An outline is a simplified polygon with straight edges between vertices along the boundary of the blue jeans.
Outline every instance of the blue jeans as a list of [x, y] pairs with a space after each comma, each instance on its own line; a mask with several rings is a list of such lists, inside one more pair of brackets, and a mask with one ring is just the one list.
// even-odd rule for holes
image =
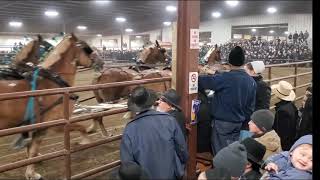
[[212, 123], [212, 128], [211, 145], [213, 153], [216, 154], [223, 148], [234, 142], [239, 140], [242, 123], [224, 122], [226, 121], [213, 120]]

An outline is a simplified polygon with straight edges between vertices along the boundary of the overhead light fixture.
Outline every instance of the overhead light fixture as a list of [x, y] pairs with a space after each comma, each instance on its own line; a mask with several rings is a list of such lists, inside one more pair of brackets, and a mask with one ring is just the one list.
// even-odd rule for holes
[[213, 12], [212, 15], [214, 18], [219, 18], [221, 15], [221, 13], [219, 12]]
[[102, 37], [102, 35], [100, 34], [95, 35], [98, 37]]
[[166, 26], [170, 26], [171, 24], [171, 22], [164, 22], [162, 23]]
[[57, 11], [53, 10], [47, 10], [49, 11], [45, 11], [45, 15], [49, 17], [55, 17], [59, 15], [59, 13]]
[[22, 22], [16, 21], [13, 21], [9, 22], [9, 25], [13, 27], [21, 27], [23, 25]]
[[80, 26], [82, 25], [78, 26], [77, 25], [77, 29], [82, 30], [86, 30], [88, 28], [85, 26]]
[[127, 20], [125, 18], [121, 17], [117, 17], [116, 20], [118, 22], [125, 22]]
[[239, 1], [225, 1], [227, 5], [232, 6], [230, 7], [234, 7], [238, 5], [239, 3]]
[[133, 32], [133, 29], [128, 28], [124, 30], [127, 32]]
[[111, 2], [108, 0], [96, 0], [95, 3], [100, 4], [106, 4]]
[[289, 34], [289, 32], [287, 31], [283, 32], [286, 34]]
[[271, 34], [275, 32], [272, 30], [270, 30], [269, 33], [271, 33]]
[[256, 32], [256, 29], [251, 29], [252, 32]]
[[273, 13], [277, 12], [277, 9], [274, 7], [269, 7], [267, 10], [267, 12], [272, 14]]
[[174, 12], [178, 9], [174, 6], [166, 6], [166, 11], [173, 12]]
[[141, 36], [137, 35], [138, 36], [134, 36], [137, 38], [141, 38]]

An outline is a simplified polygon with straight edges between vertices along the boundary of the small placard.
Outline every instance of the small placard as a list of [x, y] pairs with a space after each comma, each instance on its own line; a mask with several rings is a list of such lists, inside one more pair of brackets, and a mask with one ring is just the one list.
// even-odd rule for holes
[[191, 113], [191, 124], [193, 124], [197, 123], [197, 113], [199, 112], [201, 101], [196, 99], [194, 99], [192, 100]]
[[199, 29], [190, 29], [190, 49], [199, 49]]
[[198, 72], [189, 72], [189, 94], [199, 93], [198, 92]]

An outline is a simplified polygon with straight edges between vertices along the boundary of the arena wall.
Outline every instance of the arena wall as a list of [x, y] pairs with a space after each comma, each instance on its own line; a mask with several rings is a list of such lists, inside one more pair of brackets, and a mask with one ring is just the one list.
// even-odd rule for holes
[[[231, 38], [231, 26], [248, 25], [275, 24], [288, 23], [288, 31], [291, 32], [298, 31], [298, 32], [307, 30], [309, 33], [309, 41], [310, 49], [312, 46], [312, 14], [277, 14], [275, 15], [262, 15], [246, 16], [234, 18], [229, 18], [213, 19], [213, 20], [200, 23], [200, 32], [204, 32], [211, 31], [212, 35], [212, 43], [224, 43]], [[137, 32], [129, 33], [134, 35], [143, 34], [150, 34], [150, 41], [153, 42], [156, 40], [160, 40], [162, 34], [162, 42], [172, 42], [172, 26], [169, 27], [164, 27], [161, 29], [157, 29], [149, 31], [143, 32]], [[108, 41], [108, 40], [117, 39], [117, 42], [115, 46], [120, 47], [120, 35], [99, 37], [93, 36], [83, 36], [83, 37], [79, 34], [78, 36], [82, 39], [86, 41], [93, 46], [100, 47]], [[23, 40], [23, 35], [12, 36], [4, 35], [0, 35], [0, 45], [10, 45], [17, 41], [19, 42], [19, 39]], [[129, 34], [123, 34], [123, 42], [129, 46]]]

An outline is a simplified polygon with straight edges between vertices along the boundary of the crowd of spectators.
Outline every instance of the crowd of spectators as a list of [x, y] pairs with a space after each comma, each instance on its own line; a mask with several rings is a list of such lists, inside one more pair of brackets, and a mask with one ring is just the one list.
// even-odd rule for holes
[[231, 49], [237, 46], [241, 46], [245, 51], [245, 56], [247, 61], [258, 60], [265, 60], [265, 64], [274, 63], [283, 63], [292, 61], [296, 61], [310, 59], [312, 58], [312, 52], [308, 45], [307, 39], [309, 36], [307, 32], [304, 35], [301, 31], [299, 36], [296, 31], [292, 36], [291, 32], [286, 40], [282, 40], [278, 37], [273, 40], [267, 41], [255, 36], [248, 40], [249, 39], [232, 40], [220, 46], [221, 54], [221, 59], [227, 59], [227, 55], [230, 53]]

